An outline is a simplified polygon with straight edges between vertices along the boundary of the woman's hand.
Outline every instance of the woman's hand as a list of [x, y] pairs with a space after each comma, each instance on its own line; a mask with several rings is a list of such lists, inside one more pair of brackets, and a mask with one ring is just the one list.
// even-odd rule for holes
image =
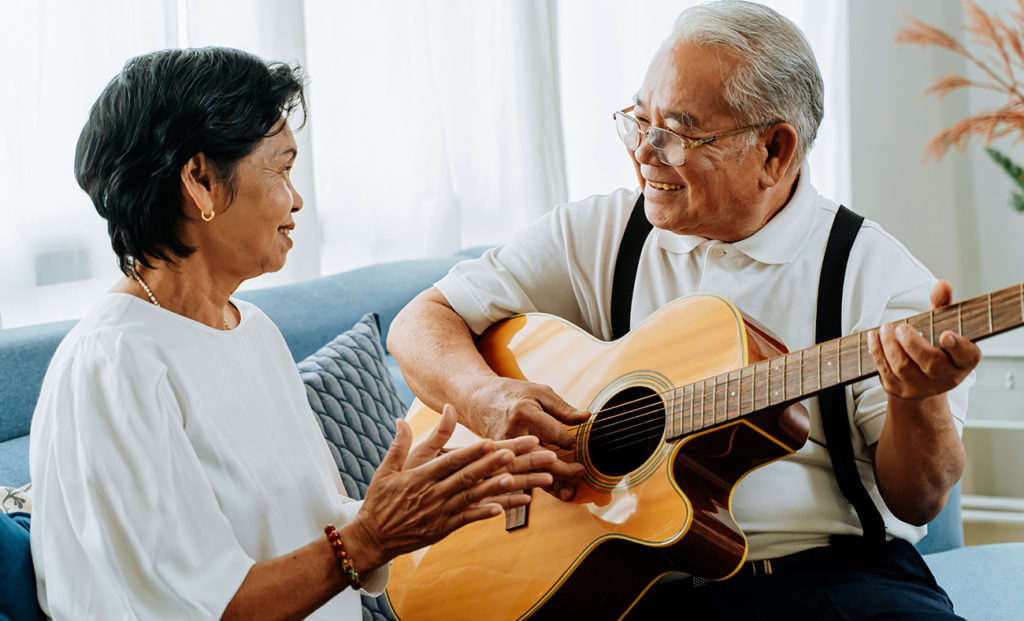
[[360, 572], [372, 570], [399, 555], [436, 542], [463, 525], [500, 514], [503, 509], [527, 504], [530, 497], [521, 490], [552, 485], [552, 475], [535, 470], [547, 468], [555, 461], [554, 452], [537, 449], [538, 438], [529, 436], [503, 441], [483, 440], [470, 446], [451, 451], [443, 450], [455, 427], [455, 409], [446, 404], [440, 423], [430, 436], [410, 453], [412, 433], [405, 421], [398, 421], [395, 439], [371, 482], [362, 507], [353, 522], [345, 527], [343, 537], [346, 548]]

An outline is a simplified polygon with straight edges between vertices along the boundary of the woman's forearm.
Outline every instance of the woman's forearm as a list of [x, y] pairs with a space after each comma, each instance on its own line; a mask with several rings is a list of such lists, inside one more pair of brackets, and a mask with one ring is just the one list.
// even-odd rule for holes
[[[350, 585], [348, 579], [339, 567], [330, 543], [325, 536], [288, 554], [254, 564], [222, 615], [222, 619], [303, 619]], [[368, 576], [376, 567], [367, 564], [375, 561], [360, 558], [360, 543], [347, 526], [339, 529], [356, 569], [361, 576]]]

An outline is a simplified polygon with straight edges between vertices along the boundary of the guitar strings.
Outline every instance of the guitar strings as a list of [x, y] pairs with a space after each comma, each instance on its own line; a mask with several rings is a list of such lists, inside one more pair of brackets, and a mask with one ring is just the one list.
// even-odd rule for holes
[[[695, 386], [690, 395], [683, 399], [683, 407], [698, 403], [700, 399], [704, 401], [709, 393], [707, 385], [708, 380], [716, 382], [711, 392], [716, 399], [720, 385], [724, 394], [724, 392], [729, 381], [728, 375], [736, 370], [723, 374], [707, 378], [682, 387], [673, 388], [656, 394], [659, 396], [681, 390], [688, 386]], [[809, 366], [817, 365], [822, 356], [820, 355], [821, 348], [818, 348], [820, 352], [812, 355], [814, 357], [805, 357], [798, 362], [786, 360], [783, 365], [775, 368], [776, 371], [781, 370], [785, 378], [791, 372], [798, 371], [802, 374]], [[869, 353], [866, 341], [860, 337], [860, 333], [854, 333], [819, 345], [824, 346], [834, 342], [838, 342], [843, 339], [848, 340], [855, 337], [858, 337], [857, 349], [856, 354], [863, 359], [865, 353]], [[771, 370], [770, 363], [773, 361], [788, 358], [794, 354], [791, 352], [751, 365], [749, 368], [759, 365], [766, 366], [765, 372], [770, 376]], [[967, 315], [962, 315], [961, 319], [966, 318], [968, 322], [988, 315], [988, 310], [979, 310], [975, 311], [968, 311]], [[641, 401], [650, 397], [650, 394], [632, 401], [619, 404], [605, 411], [610, 412]], [[607, 420], [627, 416], [636, 412], [638, 410], [625, 410], [617, 414], [602, 418], [602, 420]], [[843, 354], [855, 353], [850, 351], [850, 346], [846, 344], [846, 350], [837, 345], [836, 352], [837, 357]], [[908, 324], [915, 319], [927, 318], [926, 313], [921, 316], [910, 317], [902, 322]], [[698, 391], [695, 385], [702, 382], [706, 383], [704, 387]], [[773, 404], [767, 401], [765, 407], [769, 407], [784, 402], [784, 400]], [[806, 391], [794, 398], [798, 398], [806, 394], [811, 394], [816, 391]], [[753, 377], [756, 382], [757, 372], [755, 368], [753, 375], [747, 377]], [[849, 378], [845, 381], [855, 381], [859, 375], [853, 378]], [[862, 375], [866, 376], [872, 374], [877, 371], [871, 371]], [[727, 416], [726, 421], [717, 421], [720, 422], [726, 422], [731, 419]], [[737, 376], [736, 380], [743, 379]], [[814, 348], [813, 347], [803, 351], [807, 351]], [[756, 408], [749, 411], [756, 411]], [[717, 382], [721, 378], [722, 382]], [[723, 397], [727, 398], [727, 396], [723, 394]], [[873, 365], [873, 358], [871, 362]]]
[[[681, 401], [681, 409], [691, 407], [691, 421], [693, 407], [700, 402], [705, 402], [709, 393], [707, 389], [707, 382], [712, 379], [714, 388], [710, 392], [713, 402], [710, 414], [713, 418], [716, 413], [717, 399], [720, 385], [723, 397], [728, 398], [725, 394], [731, 371], [684, 386], [645, 396], [614, 406], [602, 412], [606, 415], [590, 421], [589, 427], [593, 433], [600, 432], [602, 445], [613, 440], [604, 438], [643, 427], [640, 431], [616, 437], [625, 439], [639, 435], [644, 437], [640, 440], [631, 440], [618, 445], [624, 446], [642, 441], [647, 438], [649, 430], [661, 427], [660, 417], [652, 423], [648, 420], [651, 414], [664, 410], [661, 396], [681, 390], [687, 386], [694, 386], [692, 392]], [[792, 370], [798, 370], [801, 374], [810, 366], [817, 365], [821, 358], [822, 347], [818, 347], [818, 353], [811, 358], [805, 358], [791, 364], [789, 358], [793, 353], [783, 354], [750, 366], [764, 365], [766, 374], [771, 374], [771, 360], [786, 359], [782, 366], [775, 369], [782, 369], [784, 378]], [[857, 337], [856, 353], [861, 359], [868, 350], [867, 342], [860, 336], [865, 332], [848, 335], [818, 345], [823, 346], [836, 341], [836, 357], [853, 352], [843, 350], [842, 340]], [[691, 433], [733, 420], [737, 415], [728, 413], [728, 402], [725, 403], [725, 420], [715, 420], [705, 423], [702, 404], [701, 423], [692, 426]], [[975, 320], [989, 315], [989, 311], [979, 309], [961, 313], [957, 323], [963, 324], [965, 319], [969, 323]], [[912, 324], [914, 319], [932, 318], [926, 313], [921, 315], [905, 319], [902, 323]], [[739, 415], [756, 411], [752, 403], [749, 412], [745, 412], [738, 397]], [[576, 430], [577, 438], [586, 423], [569, 428]], [[767, 402], [765, 408], [782, 403], [790, 399], [785, 399], [774, 404]], [[810, 391], [792, 398], [797, 399], [816, 391]], [[705, 386], [698, 391], [696, 385], [703, 382]], [[756, 382], [757, 374], [756, 368], [751, 376]], [[873, 375], [877, 369], [863, 375]], [[858, 376], [845, 381], [855, 381]], [[718, 382], [719, 378], [723, 379], [722, 383]]]

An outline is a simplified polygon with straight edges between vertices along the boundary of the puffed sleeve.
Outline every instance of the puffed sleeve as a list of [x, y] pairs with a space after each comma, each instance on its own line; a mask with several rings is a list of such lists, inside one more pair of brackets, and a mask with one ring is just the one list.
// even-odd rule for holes
[[69, 351], [59, 353], [45, 380], [32, 428], [31, 467], [35, 498], [31, 545], [42, 600], [54, 618], [92, 619], [103, 618], [219, 618], [254, 563], [239, 545], [187, 437], [178, 400], [167, 378], [167, 368], [141, 344], [118, 332], [102, 332], [84, 335]]
[[543, 312], [554, 314], [578, 325], [582, 324], [582, 315], [569, 271], [567, 216], [565, 206], [559, 206], [515, 234], [508, 243], [488, 250], [480, 257], [458, 263], [435, 285], [474, 333], [479, 334], [492, 324], [516, 313]]

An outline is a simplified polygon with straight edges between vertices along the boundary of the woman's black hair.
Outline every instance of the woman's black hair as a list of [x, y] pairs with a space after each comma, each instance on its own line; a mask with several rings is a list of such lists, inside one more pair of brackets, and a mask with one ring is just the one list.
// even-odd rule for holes
[[148, 258], [171, 262], [195, 252], [177, 236], [179, 222], [185, 219], [180, 172], [189, 159], [202, 152], [234, 194], [233, 173], [238, 162], [253, 151], [264, 138], [283, 130], [281, 120], [300, 108], [304, 126], [306, 111], [303, 70], [283, 63], [268, 63], [249, 53], [229, 48], [211, 47], [198, 49], [170, 49], [139, 56], [129, 60], [96, 100], [78, 140], [75, 159], [75, 175], [80, 186], [89, 194], [98, 213], [107, 221], [111, 243], [122, 271], [127, 273], [132, 258], [149, 268]]

